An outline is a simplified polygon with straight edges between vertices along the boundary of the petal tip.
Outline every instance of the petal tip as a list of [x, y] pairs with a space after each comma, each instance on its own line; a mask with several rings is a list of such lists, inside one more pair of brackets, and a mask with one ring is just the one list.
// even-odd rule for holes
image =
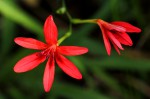
[[51, 88], [51, 86], [48, 86], [44, 85], [44, 90], [45, 92], [49, 92]]
[[133, 46], [133, 43], [132, 43], [128, 46]]
[[14, 37], [14, 41], [17, 45], [19, 38], [20, 40], [20, 37], [16, 37], [15, 39]]
[[53, 16], [51, 15], [49, 15], [47, 19], [53, 20]]
[[18, 68], [14, 67], [13, 71], [14, 69], [14, 72], [18, 73], [22, 73], [21, 72]]
[[79, 72], [74, 75], [75, 76], [69, 75], [69, 76], [78, 80], [81, 80], [82, 78], [82, 74]]
[[107, 53], [109, 57], [111, 54], [111, 53]]
[[51, 90], [47, 88], [46, 90], [46, 88], [44, 89], [46, 93], [47, 93]]
[[87, 53], [89, 51], [87, 47], [86, 50]]
[[84, 53], [83, 54], [88, 52], [89, 51], [88, 48], [84, 48]]
[[121, 49], [122, 50], [124, 50], [123, 46]]
[[13, 72], [20, 73], [24, 72], [26, 71], [22, 70], [19, 68], [15, 66], [14, 66], [13, 70], [15, 71]]
[[43, 29], [44, 27], [43, 31], [44, 29], [44, 34], [46, 42], [49, 44], [57, 44], [57, 38], [58, 34], [57, 27], [53, 19], [53, 17], [54, 16], [50, 15], [46, 18], [45, 24], [44, 22], [44, 26]]
[[17, 38], [14, 38], [14, 42], [16, 42]]
[[142, 31], [139, 27], [137, 31], [139, 33]]
[[111, 54], [111, 49], [106, 49], [106, 51], [109, 57]]
[[76, 78], [76, 79], [81, 80], [82, 79], [82, 75], [81, 74], [77, 77]]

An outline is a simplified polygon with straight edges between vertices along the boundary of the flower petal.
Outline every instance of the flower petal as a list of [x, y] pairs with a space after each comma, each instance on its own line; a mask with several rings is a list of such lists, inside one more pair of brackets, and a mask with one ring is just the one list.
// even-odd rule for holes
[[133, 44], [131, 39], [127, 33], [123, 32], [121, 33], [117, 32], [113, 34], [118, 41], [122, 44], [130, 46], [134, 45]]
[[113, 45], [118, 54], [120, 55], [120, 51], [117, 45], [112, 42]]
[[46, 44], [42, 42], [32, 38], [18, 37], [14, 39], [15, 43], [16, 43], [21, 46], [26, 48], [33, 49], [41, 50], [46, 48], [48, 46]]
[[105, 47], [108, 55], [112, 54], [111, 53], [111, 47], [110, 42], [107, 35], [107, 31], [102, 25], [98, 23], [99, 26], [102, 32], [102, 34], [104, 42]]
[[58, 33], [57, 28], [53, 20], [53, 17], [51, 15], [48, 17], [47, 18], [44, 25], [44, 31], [45, 39], [48, 44], [56, 44], [57, 43], [57, 39]]
[[51, 57], [48, 59], [47, 65], [46, 63], [46, 68], [45, 68], [43, 80], [44, 90], [47, 92], [49, 92], [52, 86], [54, 79], [54, 74], [55, 70], [54, 59], [55, 58]]
[[112, 42], [118, 46], [121, 50], [124, 50], [120, 43], [111, 32], [107, 31], [109, 32], [107, 32], [108, 36]]
[[60, 54], [71, 56], [76, 55], [80, 55], [88, 52], [88, 49], [84, 47], [72, 46], [59, 46], [58, 49], [59, 53], [62, 53]]
[[114, 21], [116, 22], [112, 22], [112, 24], [118, 25], [123, 27], [126, 28], [126, 32], [134, 32], [138, 33], [141, 32], [141, 29], [130, 24], [126, 22], [120, 21]]
[[75, 65], [66, 58], [63, 56], [59, 54], [57, 54], [56, 57], [56, 61], [58, 65], [65, 73], [74, 78], [78, 79], [82, 79], [82, 75], [79, 71]]
[[126, 32], [126, 29], [124, 27], [117, 25], [111, 24], [102, 20], [98, 20], [97, 23], [102, 25], [103, 27], [109, 30], [114, 30], [120, 32]]
[[41, 63], [45, 61], [46, 57], [45, 59], [45, 56], [40, 56], [38, 52], [35, 53], [30, 55], [29, 55], [23, 58], [19, 61], [18, 61], [14, 67], [14, 71], [18, 73], [25, 72], [31, 70], [37, 66]]

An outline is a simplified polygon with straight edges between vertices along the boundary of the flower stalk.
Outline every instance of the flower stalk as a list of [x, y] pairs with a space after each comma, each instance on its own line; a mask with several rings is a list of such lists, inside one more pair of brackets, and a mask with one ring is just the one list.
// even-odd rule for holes
[[71, 36], [72, 32], [72, 24], [77, 24], [92, 23], [97, 24], [100, 28], [102, 32], [102, 35], [104, 40], [104, 44], [108, 55], [112, 54], [111, 53], [111, 45], [113, 45], [118, 54], [120, 54], [120, 50], [124, 50], [125, 49], [121, 46], [123, 45], [132, 46], [133, 44], [131, 39], [127, 33], [127, 32], [130, 33], [134, 32], [135, 33], [140, 33], [141, 31], [141, 29], [132, 25], [128, 23], [123, 21], [119, 21], [111, 22], [110, 23], [105, 21], [101, 19], [85, 19], [85, 20], [73, 18], [71, 16], [67, 10], [65, 3], [65, 1], [63, 0], [62, 4], [62, 8], [66, 9], [64, 11], [63, 9], [63, 14], [66, 14], [67, 18], [68, 17], [70, 24], [68, 32], [66, 32], [64, 36], [59, 39], [58, 44], [58, 45], [64, 41], [66, 39]]
[[72, 25], [70, 24], [68, 32], [66, 32], [64, 36], [61, 37], [58, 41], [58, 45], [59, 45], [67, 38], [71, 36], [72, 32]]
[[78, 24], [87, 23], [96, 23], [97, 19], [89, 19], [85, 20], [77, 19], [73, 19], [70, 21], [74, 24]]
[[68, 18], [70, 23], [69, 28], [69, 29], [58, 41], [58, 45], [59, 45], [66, 39], [72, 35], [72, 24], [76, 24], [89, 23], [96, 23], [97, 21], [97, 19], [92, 19], [84, 20], [73, 18], [72, 17], [69, 12], [68, 12], [66, 7], [65, 2], [66, 1], [62, 0], [62, 7], [56, 11], [56, 13], [61, 14], [66, 14], [66, 15]]

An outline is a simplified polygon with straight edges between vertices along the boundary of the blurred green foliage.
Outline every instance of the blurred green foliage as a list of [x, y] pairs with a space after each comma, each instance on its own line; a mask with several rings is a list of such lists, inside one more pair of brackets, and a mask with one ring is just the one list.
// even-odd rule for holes
[[52, 88], [49, 93], [45, 93], [43, 89], [42, 80], [43, 73], [44, 71], [45, 63], [42, 64], [35, 69], [29, 72], [20, 74], [14, 73], [13, 67], [18, 60], [27, 55], [33, 52], [33, 51], [19, 47], [14, 43], [13, 39], [17, 36], [25, 36], [36, 37], [41, 40], [43, 40], [43, 33], [42, 26], [46, 17], [50, 14], [53, 14], [56, 23], [59, 29], [59, 35], [62, 36], [68, 28], [67, 23], [65, 16], [56, 14], [56, 10], [61, 6], [61, 0], [31, 0], [10, 0], [0, 0], [0, 31], [1, 29], [0, 38], [0, 99], [143, 99], [150, 98], [150, 84], [149, 75], [150, 71], [149, 46], [150, 22], [149, 24], [150, 16], [150, 7], [144, 5], [149, 3], [149, 0], [91, 0], [84, 1], [80, 0], [66, 0], [66, 5], [69, 11], [73, 17], [82, 18], [101, 18], [107, 21], [121, 20], [130, 22], [136, 26], [140, 27], [142, 30], [142, 34], [131, 34], [132, 39], [133, 37], [134, 46], [125, 50], [119, 57], [113, 49], [111, 56], [107, 56], [103, 43], [101, 36], [101, 32], [96, 24], [88, 24], [74, 25], [73, 32], [72, 36], [66, 40], [61, 44], [66, 45], [73, 45], [84, 46], [89, 48], [89, 53], [85, 55], [74, 57], [67, 57], [74, 62], [83, 74], [83, 80], [77, 81], [66, 75], [57, 67], [56, 70], [55, 80]]

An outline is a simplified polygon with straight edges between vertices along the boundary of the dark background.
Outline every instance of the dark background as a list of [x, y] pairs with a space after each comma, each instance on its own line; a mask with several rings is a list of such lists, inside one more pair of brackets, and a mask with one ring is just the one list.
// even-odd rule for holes
[[53, 15], [56, 24], [58, 28], [59, 34], [59, 38], [68, 31], [69, 21], [66, 15], [57, 14], [56, 11], [62, 7], [62, 0], [0, 0], [0, 68], [0, 99], [149, 99], [150, 97], [150, 52], [149, 53], [150, 47], [149, 45], [150, 41], [150, 0], [67, 0], [65, 1], [67, 9], [73, 18], [86, 19], [95, 19], [100, 18], [104, 20], [109, 22], [119, 20], [128, 22], [142, 29], [142, 32], [138, 34], [129, 34], [132, 39], [134, 44], [132, 47], [124, 46], [125, 50], [121, 51], [121, 55], [117, 55], [113, 47], [111, 56], [108, 56], [105, 50], [101, 33], [101, 31], [97, 24], [73, 24], [73, 34], [60, 45], [71, 45], [84, 46], [89, 48], [89, 53], [81, 56], [68, 57], [79, 69], [83, 75], [83, 80], [76, 80], [72, 78], [67, 75], [56, 65], [55, 80], [51, 90], [49, 93], [45, 93], [43, 87], [42, 80], [45, 64], [44, 62], [36, 68], [31, 71], [24, 73], [17, 74], [12, 70], [16, 62], [25, 56], [36, 51], [23, 48], [15, 44], [13, 40], [16, 37], [20, 36], [27, 37], [32, 37], [44, 41], [43, 32], [43, 25], [45, 20], [48, 15]]

